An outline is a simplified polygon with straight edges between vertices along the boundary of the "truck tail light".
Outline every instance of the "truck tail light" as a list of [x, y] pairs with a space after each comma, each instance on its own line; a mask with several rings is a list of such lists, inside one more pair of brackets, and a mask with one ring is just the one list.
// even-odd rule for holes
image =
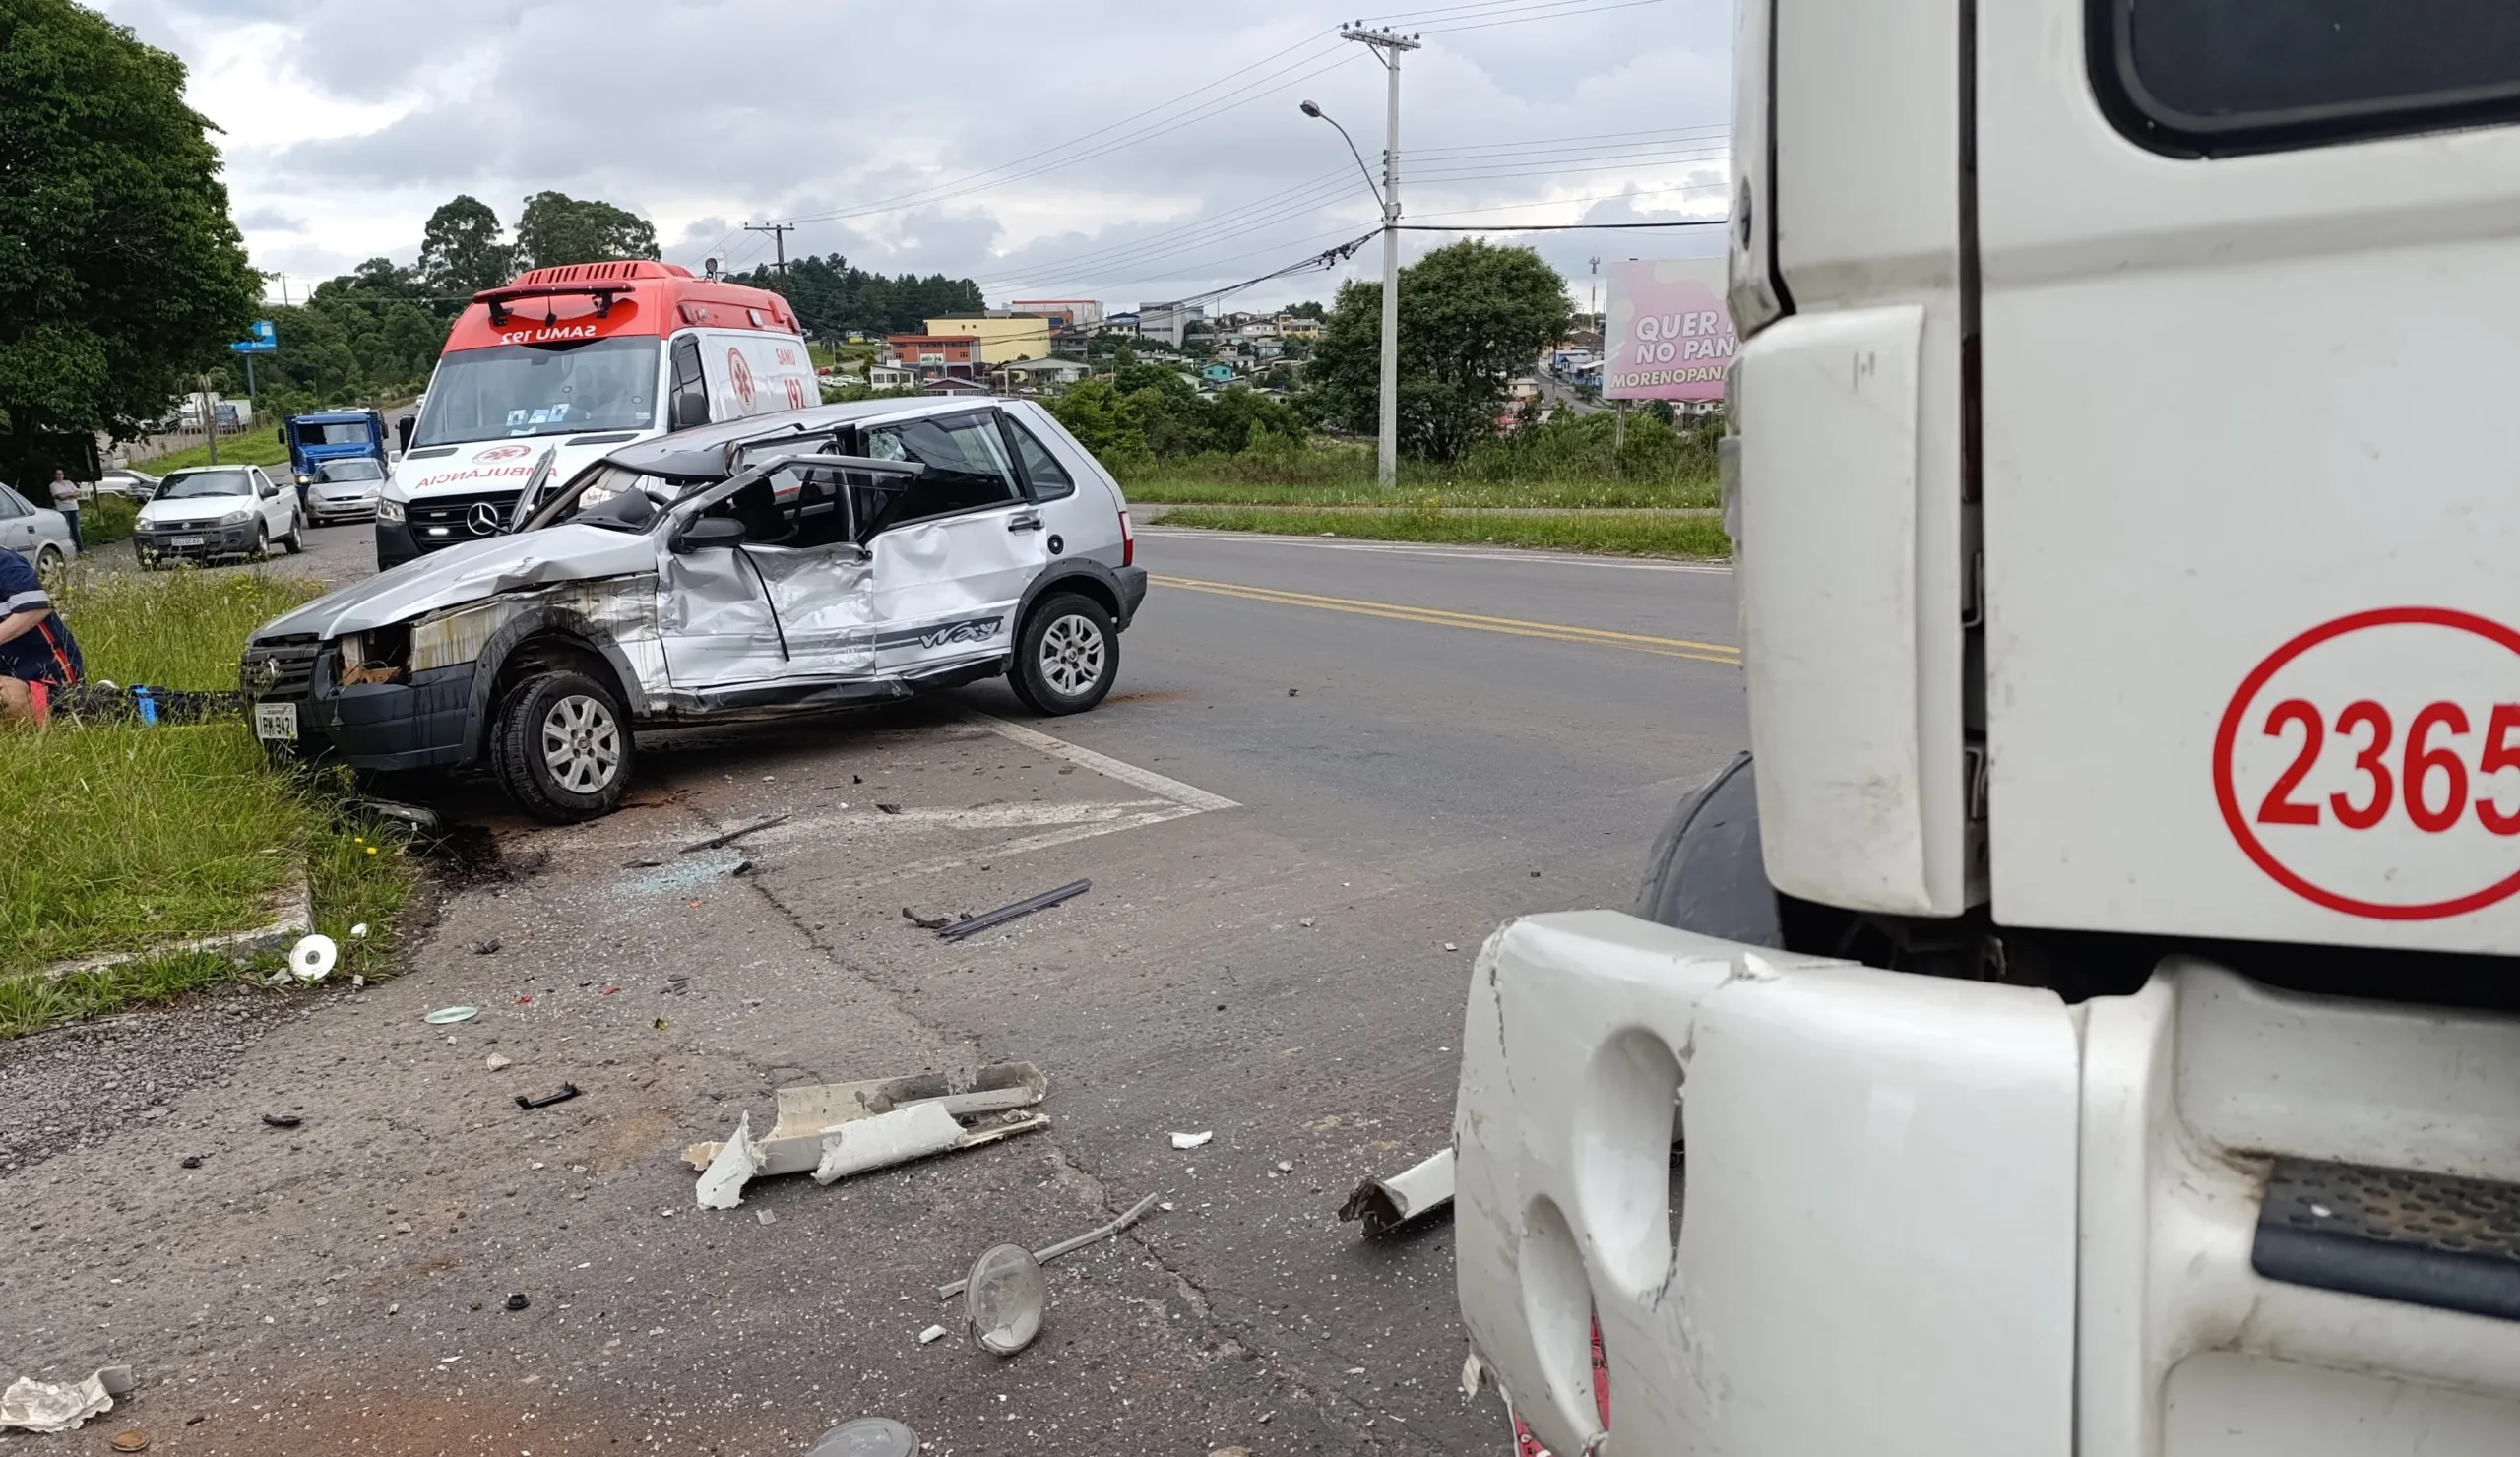
[[1132, 525], [1129, 514], [1125, 509], [1117, 515], [1123, 542], [1123, 559], [1122, 566], [1126, 567], [1134, 564], [1134, 538]]

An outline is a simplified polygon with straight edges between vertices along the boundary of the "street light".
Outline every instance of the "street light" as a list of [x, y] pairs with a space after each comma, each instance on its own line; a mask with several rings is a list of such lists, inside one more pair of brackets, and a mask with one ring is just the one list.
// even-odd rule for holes
[[1377, 199], [1378, 206], [1384, 205], [1382, 192], [1373, 179], [1370, 169], [1362, 160], [1361, 154], [1345, 128], [1314, 102], [1308, 99], [1298, 103], [1300, 111], [1308, 117], [1326, 121], [1334, 127], [1348, 144], [1368, 186]]
[[1389, 70], [1389, 118], [1382, 186], [1378, 187], [1346, 128], [1308, 99], [1298, 103], [1303, 115], [1329, 122], [1345, 140], [1378, 201], [1382, 215], [1383, 256], [1378, 414], [1377, 482], [1386, 487], [1396, 484], [1398, 421], [1398, 57], [1400, 50], [1416, 48], [1416, 41], [1361, 31], [1348, 36], [1373, 44]]

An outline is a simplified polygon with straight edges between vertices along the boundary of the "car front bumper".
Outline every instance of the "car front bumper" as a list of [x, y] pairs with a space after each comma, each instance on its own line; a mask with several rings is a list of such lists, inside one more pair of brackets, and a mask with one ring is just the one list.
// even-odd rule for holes
[[[237, 525], [147, 530], [133, 534], [135, 548], [144, 556], [155, 559], [206, 559], [246, 554], [256, 548], [259, 520], [251, 520]], [[177, 545], [177, 540], [197, 540], [199, 545]]]
[[255, 653], [249, 650], [245, 667], [247, 690], [256, 704], [284, 701], [296, 704], [298, 736], [293, 745], [275, 740], [297, 757], [374, 771], [403, 771], [455, 766], [465, 761], [468, 732], [472, 720], [475, 665], [466, 664], [421, 671], [399, 683], [339, 684], [339, 654], [329, 647], [317, 654], [302, 682], [292, 681], [277, 692], [257, 692], [254, 685]]
[[343, 499], [328, 499], [319, 495], [309, 494], [305, 503], [309, 520], [321, 523], [348, 520], [371, 519], [376, 515], [377, 497], [371, 496]]

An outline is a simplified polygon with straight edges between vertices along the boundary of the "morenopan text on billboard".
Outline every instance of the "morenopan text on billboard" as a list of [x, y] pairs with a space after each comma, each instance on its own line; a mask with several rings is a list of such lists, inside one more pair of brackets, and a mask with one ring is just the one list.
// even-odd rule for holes
[[1620, 262], [1607, 265], [1608, 292], [1604, 341], [1603, 392], [1606, 398], [1634, 400], [1712, 401], [1724, 398], [1726, 373], [1738, 342], [1724, 299], [1726, 260], [1715, 258]]

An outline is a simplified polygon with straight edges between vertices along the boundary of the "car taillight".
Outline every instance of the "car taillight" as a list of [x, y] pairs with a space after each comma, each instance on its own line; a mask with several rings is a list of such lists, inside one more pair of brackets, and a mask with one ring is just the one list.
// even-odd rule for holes
[[1131, 566], [1134, 562], [1134, 538], [1131, 520], [1127, 511], [1123, 510], [1117, 515], [1123, 542], [1123, 567]]

